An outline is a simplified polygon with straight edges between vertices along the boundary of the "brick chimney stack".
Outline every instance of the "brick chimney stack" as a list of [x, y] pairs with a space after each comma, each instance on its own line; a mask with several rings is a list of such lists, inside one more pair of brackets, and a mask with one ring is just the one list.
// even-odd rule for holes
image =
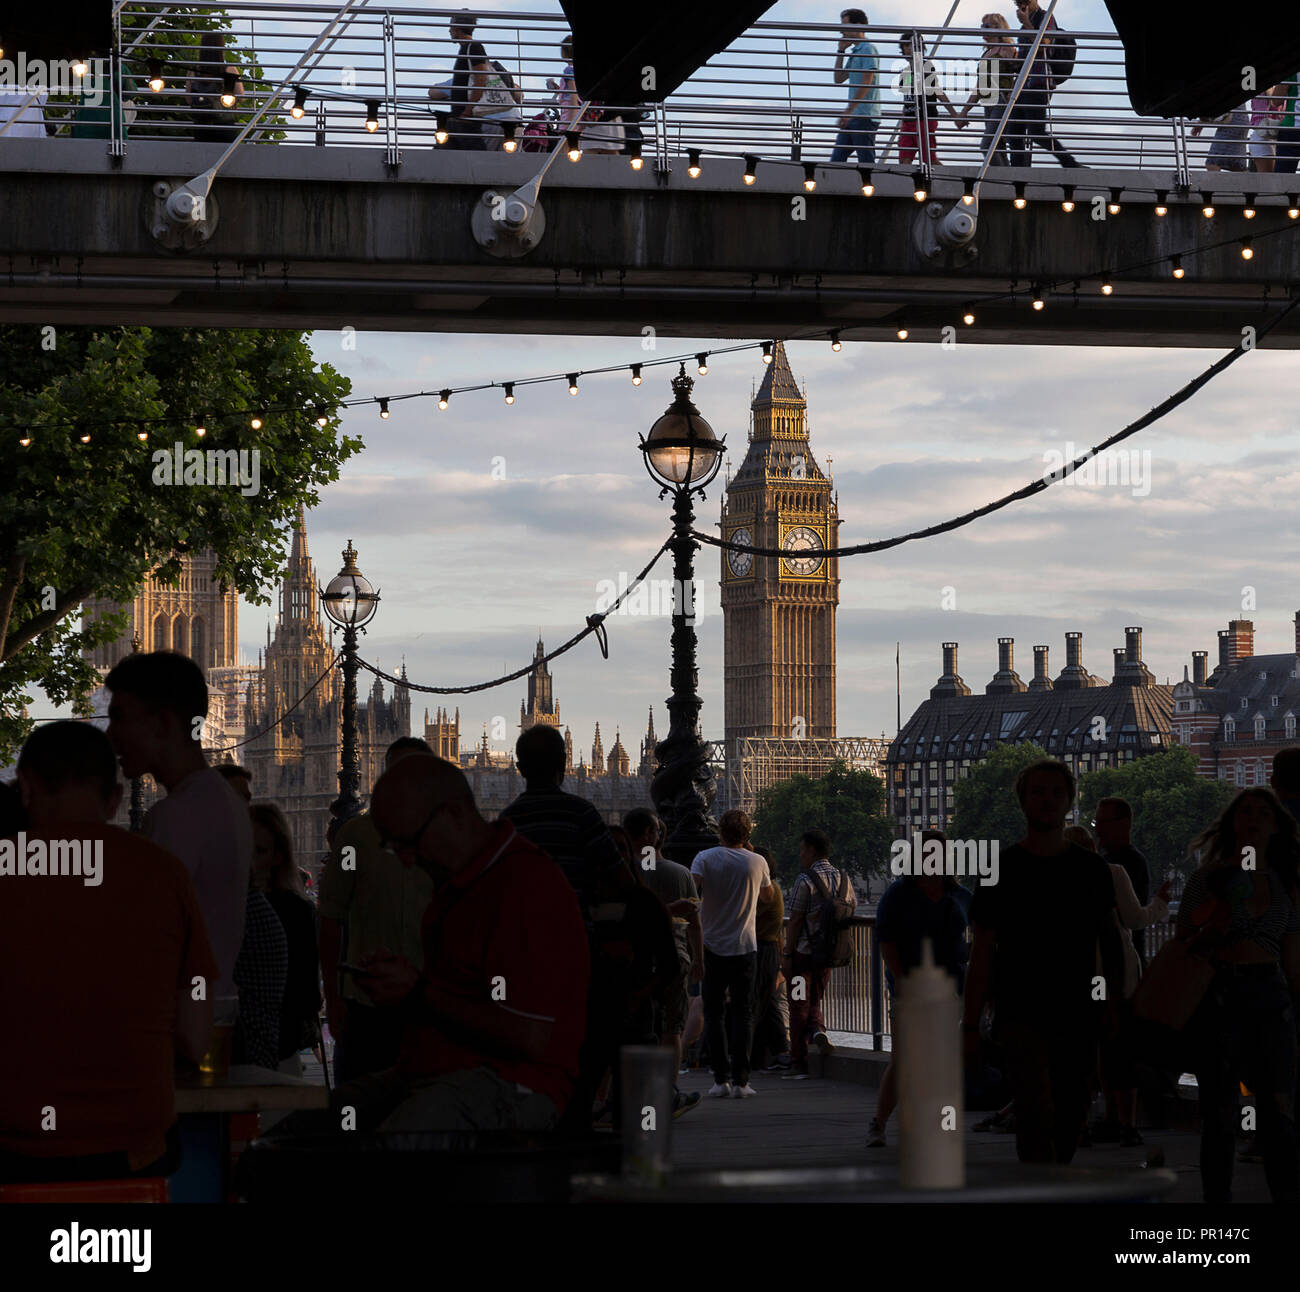
[[1054, 690], [1089, 688], [1093, 683], [1082, 662], [1082, 632], [1075, 631], [1065, 633], [1066, 647], [1066, 665], [1054, 683]]
[[1202, 650], [1192, 652], [1192, 681], [1199, 686], [1205, 685], [1207, 673], [1207, 666], [1208, 652]]
[[1113, 684], [1118, 685], [1126, 681], [1126, 648], [1113, 648], [1114, 666]]
[[944, 671], [930, 692], [930, 698], [935, 699], [970, 695], [971, 691], [957, 672], [958, 663], [957, 658], [958, 642], [943, 642], [942, 646]]
[[1015, 672], [1013, 658], [1014, 639], [1010, 637], [998, 638], [999, 654], [999, 670], [986, 688], [986, 694], [1025, 692], [1028, 688]]
[[1234, 664], [1252, 656], [1254, 652], [1254, 643], [1253, 639], [1254, 627], [1252, 620], [1236, 619], [1229, 623], [1228, 630], [1229, 648], [1230, 654], [1228, 663]]

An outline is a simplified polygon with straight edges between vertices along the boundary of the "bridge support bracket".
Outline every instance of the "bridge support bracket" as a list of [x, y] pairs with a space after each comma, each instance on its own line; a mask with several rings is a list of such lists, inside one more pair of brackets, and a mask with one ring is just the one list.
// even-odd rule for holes
[[479, 246], [498, 258], [513, 259], [525, 256], [535, 248], [545, 232], [546, 220], [540, 201], [530, 201], [522, 190], [510, 193], [487, 190], [475, 205], [471, 218], [472, 233]]
[[955, 260], [967, 263], [975, 259], [979, 253], [973, 242], [978, 225], [974, 211], [960, 204], [947, 208], [941, 202], [929, 202], [918, 216], [914, 228], [917, 246], [923, 256], [933, 261], [947, 253], [956, 253]]
[[195, 193], [190, 186], [191, 180], [160, 180], [153, 184], [145, 215], [146, 223], [154, 240], [166, 249], [176, 251], [192, 251], [205, 245], [212, 236], [218, 223], [219, 211], [214, 195], [210, 192], [205, 195]]

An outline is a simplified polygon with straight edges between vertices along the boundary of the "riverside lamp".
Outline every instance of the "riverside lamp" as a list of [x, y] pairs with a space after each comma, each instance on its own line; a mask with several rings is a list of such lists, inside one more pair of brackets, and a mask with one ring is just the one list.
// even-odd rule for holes
[[715, 790], [708, 749], [700, 738], [696, 631], [694, 627], [694, 555], [699, 543], [691, 537], [694, 520], [693, 495], [702, 492], [719, 472], [725, 446], [690, 400], [693, 384], [683, 366], [672, 382], [674, 401], [639, 443], [649, 475], [661, 488], [660, 497], [673, 494], [673, 533], [669, 544], [673, 554], [674, 595], [671, 640], [671, 695], [667, 701], [670, 723], [667, 736], [656, 745], [657, 769], [650, 790], [655, 809], [665, 822], [667, 834], [662, 851], [671, 859], [689, 866], [698, 851], [718, 844], [718, 831], [710, 812]]
[[343, 656], [344, 692], [342, 714], [342, 756], [339, 775], [340, 795], [331, 806], [333, 824], [340, 825], [361, 813], [362, 809], [359, 793], [360, 771], [357, 732], [357, 632], [374, 616], [380, 596], [356, 565], [356, 552], [350, 540], [343, 554], [344, 566], [319, 595], [328, 619], [344, 631]]

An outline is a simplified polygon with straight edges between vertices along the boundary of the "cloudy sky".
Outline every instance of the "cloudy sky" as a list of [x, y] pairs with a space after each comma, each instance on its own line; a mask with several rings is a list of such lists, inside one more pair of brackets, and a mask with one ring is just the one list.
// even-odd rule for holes
[[[1126, 625], [1142, 624], [1145, 659], [1160, 680], [1179, 678], [1193, 648], [1216, 652], [1215, 631], [1241, 610], [1244, 586], [1254, 589], [1258, 649], [1289, 650], [1300, 591], [1295, 579], [1295, 356], [1257, 351], [1131, 445], [1149, 454], [1150, 490], [1062, 485], [953, 534], [842, 562], [838, 665], [839, 733], [871, 735], [894, 730], [894, 642], [901, 642], [904, 716], [924, 697], [940, 670], [940, 640], [958, 640], [966, 682], [980, 690], [996, 669], [996, 637], [1014, 636], [1021, 675], [1032, 674], [1032, 645], [1049, 643], [1054, 673], [1064, 664], [1064, 632], [1083, 631], [1086, 664], [1106, 676]], [[475, 683], [525, 664], [540, 630], [549, 648], [573, 634], [595, 608], [599, 582], [637, 571], [667, 533], [668, 510], [642, 468], [636, 440], [671, 401], [666, 368], [635, 389], [624, 373], [585, 380], [576, 400], [559, 384], [524, 391], [509, 409], [496, 391], [458, 397], [444, 413], [425, 400], [395, 405], [388, 423], [366, 409], [350, 411], [346, 426], [367, 444], [309, 518], [310, 545], [326, 579], [349, 536], [385, 599], [364, 646], [385, 669], [405, 658], [411, 679], [437, 686]], [[882, 538], [961, 513], [1042, 474], [1046, 454], [1094, 444], [1150, 407], [1218, 357], [1208, 351], [854, 344], [833, 355], [824, 341], [790, 344], [791, 367], [807, 387], [812, 444], [821, 463], [832, 458], [846, 544]], [[360, 335], [352, 353], [332, 334], [316, 334], [314, 352], [349, 376], [360, 396], [635, 362], [643, 356], [637, 339]], [[662, 732], [668, 684], [668, 618], [617, 616], [609, 621], [610, 660], [589, 640], [552, 664], [556, 696], [580, 746], [589, 747], [594, 722], [639, 734], [652, 703]], [[717, 360], [695, 388], [700, 409], [743, 457], [751, 385], [762, 376], [757, 355], [745, 352]], [[722, 641], [716, 550], [701, 553], [700, 674], [705, 734], [722, 735]], [[466, 740], [499, 714], [514, 722], [523, 685], [459, 698]], [[867, 6], [873, 22], [942, 23], [946, 1]], [[1103, 4], [1071, 4], [1057, 10], [1061, 23], [1076, 30], [1111, 30]], [[783, 0], [767, 16], [792, 21], [826, 21], [834, 7]], [[244, 607], [240, 635], [251, 651], [264, 639], [266, 610]], [[964, 0], [954, 21], [974, 25], [989, 5]], [[714, 341], [661, 341], [661, 353], [689, 353]], [[717, 520], [717, 487], [700, 508], [704, 520]], [[944, 609], [943, 589], [955, 590], [955, 609]]]
[[[1145, 659], [1160, 681], [1180, 678], [1194, 648], [1216, 652], [1215, 635], [1252, 594], [1259, 651], [1291, 650], [1296, 587], [1295, 355], [1255, 352], [1129, 446], [1149, 456], [1149, 490], [1061, 485], [954, 534], [840, 562], [838, 693], [840, 735], [894, 733], [894, 642], [901, 642], [903, 716], [925, 697], [940, 669], [940, 641], [958, 640], [963, 677], [979, 691], [996, 671], [996, 637], [1014, 636], [1021, 676], [1032, 675], [1033, 644], [1049, 643], [1053, 674], [1064, 665], [1064, 632], [1082, 630], [1086, 665], [1106, 676], [1126, 625], [1142, 625]], [[430, 401], [397, 402], [387, 423], [371, 409], [349, 410], [344, 427], [367, 445], [308, 518], [310, 545], [324, 583], [349, 537], [384, 598], [363, 650], [387, 670], [405, 660], [412, 680], [442, 686], [472, 684], [527, 663], [539, 631], [550, 648], [573, 634], [595, 608], [599, 582], [637, 571], [666, 535], [670, 512], [644, 472], [636, 440], [671, 401], [666, 368], [633, 389], [625, 373], [585, 380], [576, 400], [559, 384], [525, 390], [509, 409], [496, 391], [457, 397], [444, 413]], [[832, 458], [845, 544], [876, 540], [960, 514], [1042, 474], [1046, 454], [1074, 452], [1105, 438], [1208, 366], [1218, 352], [847, 343], [838, 355], [823, 341], [790, 344], [791, 367], [807, 388], [813, 451], [824, 466]], [[351, 378], [355, 395], [380, 395], [634, 362], [645, 357], [636, 338], [360, 334], [351, 353], [336, 334], [316, 333], [313, 351]], [[633, 751], [651, 704], [661, 734], [667, 722], [669, 619], [621, 616], [610, 619], [608, 661], [590, 638], [551, 666], [563, 718], [585, 749], [598, 719], [608, 748], [617, 725]], [[743, 457], [751, 386], [762, 374], [756, 352], [720, 357], [695, 387], [699, 409]], [[718, 606], [718, 552], [704, 551], [700, 672], [705, 735], [722, 731], [722, 626]], [[460, 704], [467, 743], [498, 714], [516, 722], [522, 682], [440, 703]], [[873, 22], [942, 23], [947, 3], [868, 5]], [[1100, 2], [1060, 6], [1060, 21], [1076, 30], [1112, 28]], [[243, 605], [239, 634], [250, 659], [264, 640], [268, 609]], [[784, 0], [768, 16], [801, 22], [834, 19], [835, 8]], [[659, 353], [695, 352], [714, 340], [661, 341]], [[987, 5], [965, 0], [955, 21], [975, 25]], [[719, 486], [700, 507], [709, 526], [718, 518]]]

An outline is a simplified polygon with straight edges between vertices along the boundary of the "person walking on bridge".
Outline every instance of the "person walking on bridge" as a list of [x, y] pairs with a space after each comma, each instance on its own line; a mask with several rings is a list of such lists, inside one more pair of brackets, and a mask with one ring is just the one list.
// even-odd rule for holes
[[[1051, 99], [1054, 83], [1049, 64], [1049, 49], [1053, 42], [1051, 35], [1044, 35], [1013, 109], [1008, 129], [1011, 166], [1031, 166], [1031, 149], [1034, 144], [1051, 153], [1062, 167], [1082, 168], [1080, 162], [1053, 137], [1049, 125]], [[1016, 9], [1023, 30], [1019, 38], [1021, 64], [1026, 60], [1038, 30], [1046, 19], [1049, 32], [1056, 29], [1055, 19], [1049, 19], [1037, 0], [1017, 0]]]
[[838, 122], [838, 131], [830, 160], [832, 164], [846, 163], [856, 151], [860, 165], [873, 166], [876, 160], [875, 139], [880, 122], [879, 62], [877, 51], [867, 38], [867, 17], [863, 9], [845, 9], [841, 14], [841, 38], [837, 48], [834, 78], [836, 85], [848, 83], [850, 90], [849, 102]]

